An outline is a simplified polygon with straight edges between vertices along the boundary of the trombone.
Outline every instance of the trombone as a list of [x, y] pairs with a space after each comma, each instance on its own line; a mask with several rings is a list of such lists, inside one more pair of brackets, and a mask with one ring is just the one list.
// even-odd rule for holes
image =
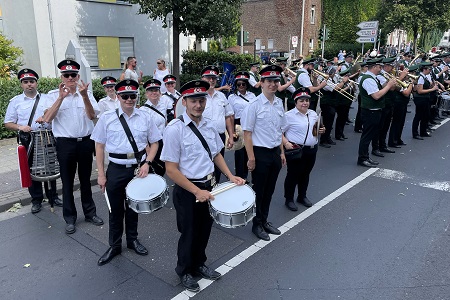
[[408, 87], [411, 83], [404, 82], [398, 79], [398, 78], [391, 74], [386, 72], [383, 72], [382, 74], [387, 80], [394, 79], [396, 80], [397, 86], [399, 86], [405, 89], [409, 88]]
[[349, 100], [353, 102], [354, 100], [354, 99], [353, 95], [352, 95], [343, 89], [338, 87], [337, 88], [337, 84], [328, 81], [330, 75], [327, 74], [314, 69], [312, 70], [312, 74], [318, 77], [319, 76], [323, 77], [326, 81], [328, 86], [343, 96]]

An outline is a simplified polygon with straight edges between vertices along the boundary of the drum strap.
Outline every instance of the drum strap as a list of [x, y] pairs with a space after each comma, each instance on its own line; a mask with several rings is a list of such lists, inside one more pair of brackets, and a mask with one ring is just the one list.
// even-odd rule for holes
[[166, 118], [163, 113], [158, 110], [154, 107], [147, 104], [144, 104], [144, 106], [149, 108], [157, 113], [164, 118], [165, 121]]
[[36, 98], [31, 114], [28, 122], [28, 126], [31, 126], [32, 120], [35, 114], [36, 109], [40, 99], [40, 94], [38, 93], [36, 97]]
[[[201, 142], [203, 146], [207, 152], [212, 162], [212, 155], [209, 147], [206, 141], [197, 128], [193, 123], [194, 122], [190, 122], [188, 125], [193, 132], [198, 138]], [[181, 115], [177, 118], [184, 122], [184, 119], [182, 115]]]
[[137, 164], [141, 164], [140, 163], [142, 156], [139, 151], [133, 136], [125, 119], [122, 114], [119, 117], [119, 113], [118, 109], [116, 109], [116, 113], [119, 118], [120, 121], [126, 134], [129, 141], [133, 149], [135, 158], [137, 162]]

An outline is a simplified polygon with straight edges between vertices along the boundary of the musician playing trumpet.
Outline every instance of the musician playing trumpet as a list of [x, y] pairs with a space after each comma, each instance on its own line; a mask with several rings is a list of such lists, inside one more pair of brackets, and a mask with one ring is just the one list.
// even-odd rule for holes
[[310, 109], [315, 110], [317, 106], [318, 100], [316, 93], [320, 90], [327, 85], [326, 81], [322, 81], [322, 82], [314, 86], [311, 80], [310, 74], [314, 68], [314, 63], [315, 65], [316, 60], [315, 58], [311, 58], [303, 61], [303, 67], [298, 70], [296, 79], [297, 79], [294, 83], [294, 88], [299, 89], [297, 88], [303, 87], [308, 88], [311, 96], [310, 101]]

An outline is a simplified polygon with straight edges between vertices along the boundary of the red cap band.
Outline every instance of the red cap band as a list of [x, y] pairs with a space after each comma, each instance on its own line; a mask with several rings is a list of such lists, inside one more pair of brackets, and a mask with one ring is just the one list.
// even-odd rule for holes
[[132, 85], [126, 86], [127, 85], [123, 86], [122, 86], [117, 89], [117, 92], [132, 92], [137, 91], [137, 87], [136, 87]]
[[191, 88], [186, 90], [182, 92], [182, 95], [188, 95], [198, 93], [206, 93], [207, 91], [207, 89], [202, 87], [193, 87], [195, 88]]

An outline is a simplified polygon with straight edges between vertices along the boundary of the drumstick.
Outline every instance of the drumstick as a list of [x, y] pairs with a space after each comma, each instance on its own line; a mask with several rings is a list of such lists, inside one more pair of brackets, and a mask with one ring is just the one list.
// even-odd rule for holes
[[[237, 185], [234, 183], [232, 183], [222, 188], [218, 189], [215, 190], [211, 192], [211, 195], [215, 196], [234, 187]], [[201, 202], [198, 200], [196, 200], [196, 202]]]
[[104, 194], [107, 205], [110, 213], [112, 212], [111, 209], [109, 198], [107, 192], [105, 188], [105, 192]]

